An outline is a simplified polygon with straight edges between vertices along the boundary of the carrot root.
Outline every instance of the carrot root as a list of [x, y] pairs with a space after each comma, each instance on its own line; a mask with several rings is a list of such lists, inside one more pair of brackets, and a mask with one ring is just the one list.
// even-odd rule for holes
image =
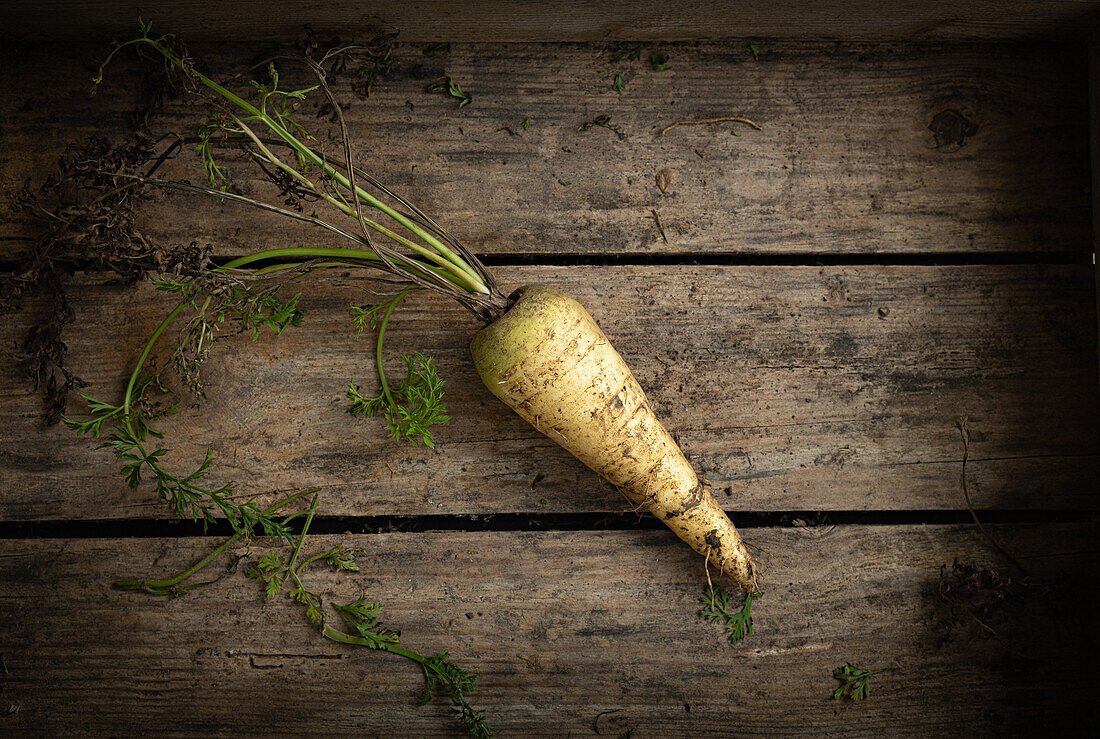
[[533, 426], [567, 450], [622, 491], [631, 501], [655, 515], [694, 549], [748, 592], [759, 592], [755, 567], [737, 530], [654, 413], [639, 383], [588, 312], [576, 301], [554, 288], [534, 284], [517, 290], [513, 306], [505, 315], [475, 335], [471, 348], [475, 365], [487, 388]]

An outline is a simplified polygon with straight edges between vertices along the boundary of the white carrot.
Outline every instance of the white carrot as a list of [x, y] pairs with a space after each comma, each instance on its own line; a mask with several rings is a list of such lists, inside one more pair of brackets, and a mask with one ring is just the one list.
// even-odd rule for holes
[[519, 289], [510, 311], [474, 336], [471, 349], [475, 365], [487, 388], [532, 425], [566, 449], [624, 493], [630, 500], [659, 518], [693, 548], [750, 593], [758, 590], [753, 564], [736, 529], [654, 413], [641, 387], [594, 320], [578, 302], [552, 287], [533, 285]]

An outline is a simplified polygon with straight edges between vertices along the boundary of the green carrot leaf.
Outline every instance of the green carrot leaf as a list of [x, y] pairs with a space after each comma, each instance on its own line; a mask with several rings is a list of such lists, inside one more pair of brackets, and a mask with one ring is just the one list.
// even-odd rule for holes
[[197, 131], [199, 141], [193, 150], [198, 154], [208, 182], [213, 189], [223, 192], [227, 192], [233, 188], [233, 181], [228, 170], [216, 162], [213, 152], [214, 148], [213, 140], [215, 136], [224, 135], [223, 126], [212, 116], [208, 121], [200, 126]]
[[755, 592], [747, 594], [739, 611], [731, 612], [731, 606], [728, 594], [723, 591], [709, 588], [705, 592], [703, 598], [704, 607], [700, 611], [700, 615], [705, 619], [713, 623], [718, 622], [724, 623], [726, 627], [726, 632], [731, 645], [741, 640], [746, 636], [753, 633], [753, 626], [751, 610], [752, 601], [763, 596]]
[[377, 328], [377, 315], [380, 309], [386, 307], [387, 303], [383, 302], [375, 305], [365, 306], [352, 305], [351, 307], [354, 314], [353, 320], [353, 324], [357, 329], [356, 338], [360, 338], [368, 323], [372, 329]]
[[459, 108], [463, 107], [471, 102], [472, 98], [463, 91], [458, 83], [452, 80], [448, 79], [448, 93], [459, 100]]
[[450, 661], [448, 653], [444, 651], [427, 658], [422, 664], [426, 680], [426, 685], [418, 701], [423, 704], [430, 700], [433, 689], [444, 688], [450, 695], [453, 713], [459, 718], [467, 732], [476, 738], [487, 738], [493, 736], [491, 728], [484, 718], [484, 710], [476, 710], [467, 701], [465, 693], [473, 690], [477, 675], [470, 674]]
[[324, 558], [326, 563], [332, 566], [339, 571], [360, 571], [360, 567], [355, 560], [355, 554], [341, 546], [327, 553]]
[[346, 397], [351, 401], [350, 414], [371, 417], [382, 415], [387, 421], [391, 438], [399, 439], [403, 438], [414, 446], [422, 444], [434, 449], [434, 442], [428, 427], [449, 420], [443, 401], [443, 386], [445, 382], [438, 374], [432, 359], [418, 353], [401, 356], [406, 364], [406, 376], [398, 386], [390, 388], [391, 402], [384, 390], [376, 397], [364, 397], [350, 381]]
[[281, 591], [287, 569], [287, 563], [281, 555], [272, 549], [268, 554], [260, 556], [257, 566], [246, 571], [247, 576], [264, 582], [266, 598], [271, 599], [278, 595]]
[[344, 605], [333, 604], [333, 606], [349, 625], [355, 629], [358, 636], [366, 640], [368, 647], [372, 649], [380, 649], [389, 644], [397, 644], [400, 640], [396, 632], [382, 626], [378, 621], [378, 615], [381, 611], [381, 607], [378, 601], [366, 602], [365, 596], [361, 594], [356, 600]]
[[624, 57], [630, 60], [635, 60], [639, 59], [641, 51], [641, 46], [629, 46], [620, 44], [616, 50], [611, 54], [610, 61], [615, 62], [621, 61]]
[[854, 701], [866, 699], [869, 695], [870, 689], [869, 680], [872, 675], [883, 672], [885, 668], [878, 670], [869, 670], [856, 667], [849, 663], [844, 666], [835, 668], [832, 673], [834, 678], [841, 681], [841, 685], [833, 692], [833, 698], [838, 700], [845, 696]]
[[622, 94], [625, 89], [625, 83], [620, 75], [616, 75], [613, 82], [612, 87], [617, 93]]
[[352, 415], [360, 416], [373, 417], [379, 415], [385, 405], [386, 400], [384, 394], [380, 393], [378, 396], [370, 397], [362, 395], [352, 380], [349, 380], [347, 387], [346, 398], [351, 401], [351, 405], [348, 410]]

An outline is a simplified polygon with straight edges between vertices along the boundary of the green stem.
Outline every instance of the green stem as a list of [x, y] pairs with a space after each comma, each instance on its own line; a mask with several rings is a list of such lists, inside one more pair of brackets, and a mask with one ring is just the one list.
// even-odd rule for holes
[[[453, 275], [453, 281], [469, 291], [477, 292], [478, 284], [472, 281], [468, 271], [446, 259], [438, 253], [400, 235], [370, 219], [364, 218], [364, 222], [370, 227], [394, 241], [405, 246], [417, 254], [436, 263], [439, 267]], [[358, 213], [345, 202], [339, 201], [319, 188], [308, 178], [296, 169], [286, 164], [268, 148], [263, 143], [247, 125], [236, 119], [241, 128], [259, 150], [263, 157], [275, 166], [281, 169], [308, 189], [335, 207], [349, 217], [358, 218]]]
[[360, 637], [349, 634], [326, 624], [322, 631], [323, 636], [335, 641], [346, 644], [364, 646], [384, 650], [407, 658], [427, 667], [428, 663], [428, 657], [395, 644], [384, 642], [372, 642]]
[[[313, 258], [361, 259], [374, 262], [382, 262], [374, 251], [362, 249], [314, 247], [287, 247], [260, 251], [240, 257], [226, 264], [222, 269], [236, 269], [255, 262], [269, 259], [286, 257]], [[423, 270], [421, 277], [439, 283], [446, 280], [463, 287], [464, 285], [457, 277], [450, 273], [411, 258], [416, 264], [418, 269]], [[263, 267], [255, 274], [264, 274], [268, 272], [300, 266], [300, 263]], [[357, 266], [359, 265], [334, 263], [326, 266]]]
[[[358, 197], [399, 223], [431, 246], [447, 260], [460, 269], [470, 280], [475, 292], [489, 294], [489, 289], [475, 272], [457, 255], [448, 247], [436, 238], [431, 233], [356, 185], [354, 191]], [[261, 118], [273, 132], [332, 178], [345, 189], [352, 190], [350, 180], [307, 146], [303, 144], [276, 122], [265, 115], [261, 114]], [[396, 234], [375, 223], [379, 232], [391, 238]], [[368, 226], [373, 225], [371, 221], [364, 219]]]
[[312, 501], [309, 509], [301, 532], [296, 543], [287, 569], [289, 574], [295, 572], [295, 565], [316, 511], [319, 497], [315, 495]]
[[296, 572], [299, 573], [313, 563], [342, 551], [343, 547], [341, 545], [327, 551], [322, 552], [311, 557], [303, 562], [297, 567]]
[[[124, 395], [123, 404], [122, 421], [147, 465], [157, 473], [173, 480], [179, 480], [176, 476], [170, 474], [160, 466], [156, 459], [151, 457], [134, 430], [131, 411], [134, 390], [141, 371], [151, 351], [157, 340], [164, 331], [186, 306], [190, 304], [190, 301], [182, 301], [165, 317], [155, 330], [145, 345], [130, 376]], [[193, 488], [209, 496], [210, 491], [193, 484]]]
[[194, 586], [175, 587], [180, 583], [202, 570], [225, 551], [231, 544], [239, 538], [239, 534], [234, 534], [196, 563], [191, 567], [173, 578], [165, 580], [139, 580], [119, 581], [113, 584], [116, 588], [124, 590], [141, 590], [156, 595], [168, 595], [181, 593]]
[[462, 271], [471, 280], [474, 292], [487, 294], [491, 292], [479, 276], [456, 254], [427, 230], [358, 186], [352, 187], [350, 180], [341, 172], [330, 164], [310, 147], [304, 144], [268, 114], [196, 70], [187, 64], [159, 40], [144, 37], [127, 43], [144, 42], [151, 46], [173, 65], [197, 79], [200, 83], [264, 123], [273, 133], [284, 141], [299, 154], [320, 169], [348, 191], [352, 191], [369, 205], [382, 212], [406, 228], [424, 241]]
[[379, 324], [376, 346], [376, 365], [383, 393], [390, 408], [394, 408], [396, 405], [389, 386], [386, 380], [383, 364], [383, 345], [386, 328], [393, 312], [397, 306], [413, 288], [406, 288], [390, 301], [383, 317]]
[[[207, 566], [230, 546], [234, 542], [241, 538], [241, 533], [235, 533], [216, 548], [192, 566], [175, 577], [163, 580], [132, 580], [115, 582], [114, 587], [125, 590], [141, 590], [158, 595], [168, 595], [181, 592], [187, 588], [175, 588], [178, 584], [188, 579]], [[261, 512], [261, 516], [267, 516], [308, 494], [317, 492], [316, 487], [300, 491], [268, 507]]]
[[292, 247], [263, 250], [239, 257], [224, 265], [223, 269], [227, 270], [240, 268], [257, 261], [285, 257], [317, 257], [352, 258], [373, 261], [380, 261], [379, 257], [372, 250], [346, 248], [300, 247]]
[[123, 420], [128, 430], [133, 436], [133, 428], [131, 424], [131, 410], [133, 392], [142, 368], [158, 338], [171, 323], [189, 303], [189, 301], [182, 301], [173, 309], [157, 327], [145, 345], [139, 357], [135, 367], [129, 379], [125, 392], [123, 406]]
[[[145, 463], [158, 475], [178, 482], [180, 478], [166, 471], [149, 453], [134, 429], [131, 412], [134, 390], [141, 371], [153, 347], [160, 336], [164, 331], [186, 306], [192, 304], [188, 299], [179, 303], [160, 323], [146, 343], [138, 359], [129, 379], [124, 395], [123, 404], [122, 421], [134, 442], [136, 448], [144, 459]], [[194, 484], [190, 483], [193, 489], [212, 498], [214, 497], [212, 491]], [[209, 305], [210, 297], [204, 304], [204, 308]]]

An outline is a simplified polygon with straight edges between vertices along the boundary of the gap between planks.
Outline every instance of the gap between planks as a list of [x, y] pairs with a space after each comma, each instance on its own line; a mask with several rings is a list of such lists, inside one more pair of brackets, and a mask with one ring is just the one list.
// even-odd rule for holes
[[[663, 523], [650, 515], [612, 511], [583, 513], [530, 512], [457, 515], [314, 516], [309, 532], [317, 535], [460, 532], [542, 532], [663, 530]], [[224, 520], [206, 524], [185, 519], [150, 519], [0, 521], [0, 540], [48, 538], [56, 539], [123, 538], [185, 538], [194, 537], [225, 538], [234, 532]], [[822, 535], [836, 526], [969, 525], [973, 520], [969, 510], [848, 511], [844, 510], [809, 510], [771, 511], [727, 510], [738, 529], [747, 531], [772, 528], [802, 528], [813, 535]], [[1094, 523], [1100, 520], [1100, 511], [1014, 510], [985, 509], [974, 512], [984, 524], [1055, 523]], [[298, 521], [290, 524], [291, 531], [301, 530]]]
[[[1005, 253], [983, 252], [930, 252], [899, 254], [830, 254], [796, 253], [724, 254], [713, 251], [701, 251], [669, 254], [645, 252], [610, 254], [548, 253], [539, 254], [511, 253], [493, 253], [476, 255], [487, 267], [545, 266], [549, 267], [594, 266], [818, 266], [834, 267], [839, 266], [867, 267], [882, 266], [987, 266], [1012, 265], [1078, 265], [1095, 263], [1094, 255], [1080, 252], [1019, 252]], [[73, 271], [93, 275], [97, 274], [97, 264], [75, 260], [72, 264]], [[0, 276], [9, 275], [20, 267], [17, 261], [0, 261]], [[221, 266], [244, 254], [232, 254], [211, 259], [211, 264]], [[28, 243], [24, 238], [10, 241]]]

